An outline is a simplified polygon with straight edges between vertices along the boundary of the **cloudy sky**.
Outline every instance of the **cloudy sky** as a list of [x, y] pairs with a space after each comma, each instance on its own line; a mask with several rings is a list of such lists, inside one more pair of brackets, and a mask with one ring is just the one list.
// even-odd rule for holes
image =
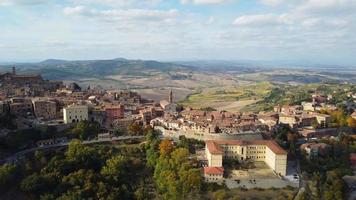
[[21, 61], [40, 60], [49, 58], [70, 59], [101, 59], [121, 57], [130, 58], [166, 60], [190, 60], [199, 59], [222, 60], [288, 60], [319, 63], [350, 64], [356, 63], [356, 0], [0, 0], [0, 61]]

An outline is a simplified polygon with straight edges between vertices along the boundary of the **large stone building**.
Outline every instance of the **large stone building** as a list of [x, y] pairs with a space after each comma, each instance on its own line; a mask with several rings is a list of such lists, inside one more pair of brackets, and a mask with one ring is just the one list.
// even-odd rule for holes
[[63, 83], [59, 81], [52, 81], [44, 80], [41, 75], [35, 74], [34, 75], [30, 74], [17, 74], [14, 66], [12, 73], [8, 72], [0, 75], [0, 90], [8, 96], [41, 96], [47, 91], [54, 91], [59, 88], [63, 86]]
[[115, 120], [117, 119], [121, 119], [124, 118], [124, 114], [125, 110], [123, 105], [117, 105], [115, 106], [109, 106], [105, 107], [106, 118], [109, 123], [111, 123]]
[[160, 101], [160, 105], [163, 110], [168, 113], [176, 113], [177, 108], [177, 104], [173, 103], [173, 94], [172, 89], [169, 94], [169, 100], [164, 100]]
[[31, 99], [23, 98], [12, 98], [10, 101], [10, 113], [16, 116], [25, 117], [25, 116], [29, 116], [33, 114], [32, 103]]
[[33, 108], [35, 116], [35, 117], [40, 119], [47, 120], [56, 119], [57, 115], [57, 106], [56, 102], [52, 101], [44, 100], [34, 100], [32, 101], [33, 105]]
[[81, 121], [88, 120], [88, 106], [82, 105], [72, 105], [68, 107], [63, 109], [63, 115], [64, 123], [66, 124], [71, 123], [75, 123]]
[[[242, 162], [245, 161], [263, 161], [277, 174], [281, 176], [285, 176], [287, 172], [287, 152], [281, 148], [278, 144], [273, 141], [267, 140], [254, 140], [250, 141], [236, 140], [225, 140], [213, 141], [209, 140], [211, 141], [206, 141], [206, 147], [205, 152], [208, 163], [208, 167], [214, 167], [219, 168], [223, 167], [223, 159], [236, 159]], [[205, 173], [204, 175], [206, 178], [207, 176]]]

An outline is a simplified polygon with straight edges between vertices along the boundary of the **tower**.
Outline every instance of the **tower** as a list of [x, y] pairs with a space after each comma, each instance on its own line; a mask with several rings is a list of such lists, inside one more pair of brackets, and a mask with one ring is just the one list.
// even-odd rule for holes
[[15, 75], [16, 75], [16, 67], [14, 65], [12, 68], [12, 74]]
[[169, 97], [169, 103], [173, 103], [173, 94], [172, 90], [170, 90]]

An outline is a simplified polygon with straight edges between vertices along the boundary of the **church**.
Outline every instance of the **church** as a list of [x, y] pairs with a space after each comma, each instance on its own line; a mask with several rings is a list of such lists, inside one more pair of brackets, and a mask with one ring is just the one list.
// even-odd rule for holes
[[177, 108], [177, 103], [176, 105], [173, 101], [173, 92], [171, 89], [169, 95], [169, 100], [164, 100], [160, 101], [160, 105], [164, 111], [168, 113], [173, 114], [177, 112], [176, 110]]

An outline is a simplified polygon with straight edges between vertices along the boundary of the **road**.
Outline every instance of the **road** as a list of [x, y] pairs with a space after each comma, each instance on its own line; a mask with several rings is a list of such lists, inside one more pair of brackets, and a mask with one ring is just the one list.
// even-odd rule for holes
[[[36, 147], [28, 149], [18, 152], [7, 158], [3, 160], [0, 160], [0, 163], [16, 163], [18, 159], [24, 156], [29, 153], [33, 152], [37, 150], [43, 150], [55, 148], [64, 147], [69, 145], [70, 141], [68, 142], [64, 142], [56, 144], [43, 146], [39, 147]], [[120, 137], [103, 138], [90, 140], [86, 140], [82, 141], [82, 144], [92, 144], [106, 142], [110, 142], [123, 140], [134, 139], [140, 139], [145, 137], [143, 136], [118, 136]]]

